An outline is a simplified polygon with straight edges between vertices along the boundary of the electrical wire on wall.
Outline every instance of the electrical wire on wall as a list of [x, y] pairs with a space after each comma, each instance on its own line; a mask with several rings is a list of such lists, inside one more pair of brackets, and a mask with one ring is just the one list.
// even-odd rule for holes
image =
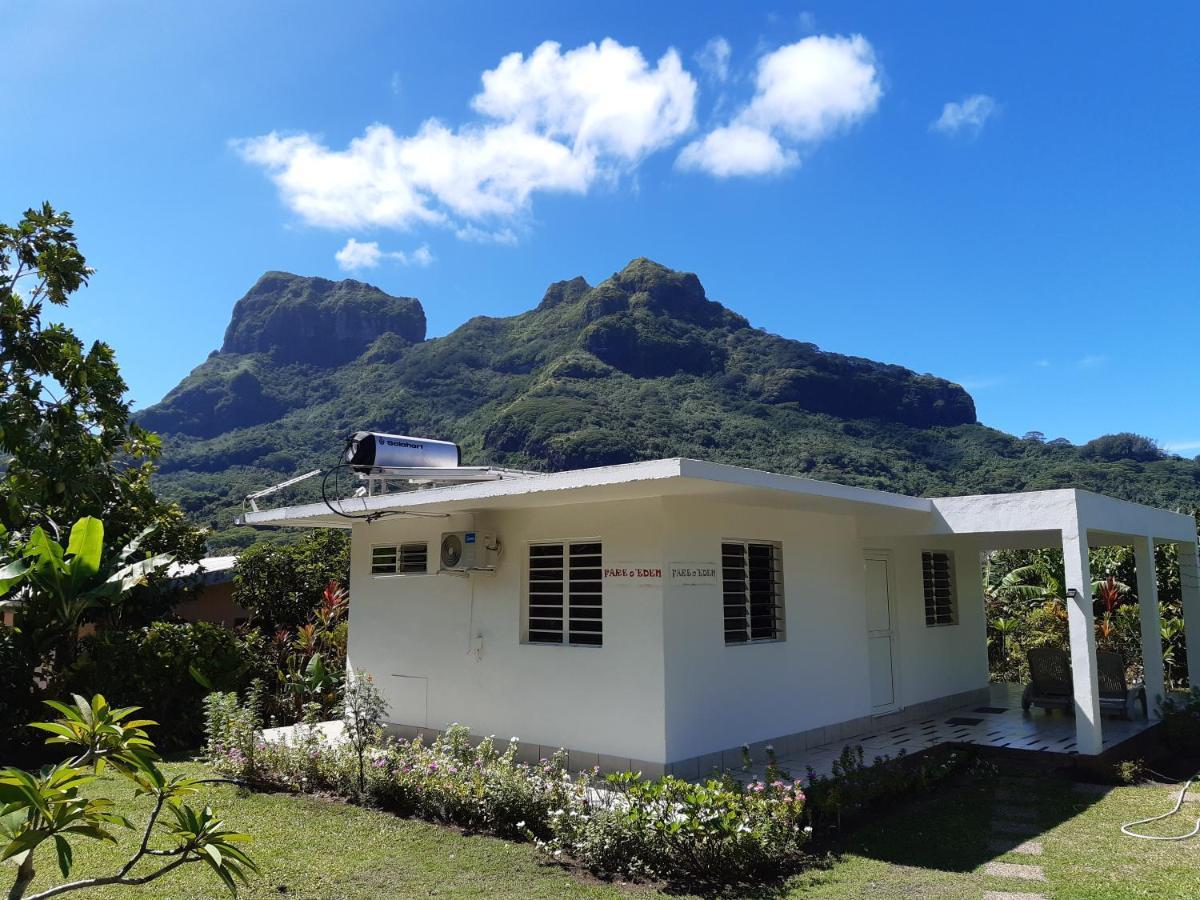
[[[351, 520], [369, 522], [389, 516], [401, 516], [427, 518], [445, 518], [449, 515], [445, 513], [418, 512], [406, 510], [380, 510], [358, 514], [347, 513], [334, 503], [342, 503], [339, 479], [341, 470], [355, 468], [351, 463], [340, 462], [324, 472], [321, 482], [321, 499], [331, 512], [340, 517]], [[329, 499], [328, 484], [331, 475], [334, 481], [333, 488], [334, 502]]]

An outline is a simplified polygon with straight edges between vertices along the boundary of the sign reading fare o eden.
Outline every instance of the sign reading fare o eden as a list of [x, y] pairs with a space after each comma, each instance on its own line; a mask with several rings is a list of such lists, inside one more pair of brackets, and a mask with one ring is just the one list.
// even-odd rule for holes
[[716, 586], [718, 578], [718, 565], [711, 561], [673, 562], [664, 567], [658, 563], [644, 562], [615, 562], [603, 568], [603, 578], [608, 583], [628, 587], [662, 588], [665, 576], [668, 586]]

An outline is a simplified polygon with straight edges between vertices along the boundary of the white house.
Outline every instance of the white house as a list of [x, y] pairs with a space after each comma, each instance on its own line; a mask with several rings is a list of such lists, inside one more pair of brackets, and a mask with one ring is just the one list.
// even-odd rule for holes
[[[478, 734], [517, 735], [529, 748], [570, 748], [571, 764], [690, 773], [729, 758], [744, 743], [801, 748], [864, 732], [883, 715], [904, 724], [968, 703], [987, 702], [988, 676], [980, 555], [986, 549], [1061, 546], [1065, 553], [1078, 753], [1097, 754], [1103, 747], [1087, 547], [1115, 544], [1135, 546], [1150, 709], [1164, 689], [1153, 561], [1155, 542], [1179, 543], [1188, 646], [1200, 648], [1200, 605], [1195, 524], [1190, 517], [1078, 490], [924, 499], [686, 459], [662, 460], [354, 498], [341, 505], [351, 515], [383, 514], [369, 521], [342, 518], [321, 503], [246, 513], [247, 524], [352, 528], [352, 601], [349, 643], [350, 665], [374, 673], [389, 700], [391, 721], [407, 730], [434, 730], [460, 721]], [[478, 564], [493, 569], [465, 574], [439, 573], [443, 534], [473, 532]], [[1200, 651], [1189, 655], [1191, 683], [1200, 685]]]

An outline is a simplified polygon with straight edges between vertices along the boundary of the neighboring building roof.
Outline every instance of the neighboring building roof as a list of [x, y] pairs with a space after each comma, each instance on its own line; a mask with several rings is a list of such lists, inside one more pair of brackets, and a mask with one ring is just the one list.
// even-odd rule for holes
[[236, 556], [203, 557], [198, 563], [188, 564], [172, 563], [168, 568], [166, 574], [171, 581], [190, 584], [195, 583], [206, 585], [212, 585], [230, 582], [233, 578], [233, 570], [237, 560]]
[[[1086, 521], [1085, 527], [1121, 534], [1141, 534], [1174, 541], [1195, 541], [1195, 526], [1192, 517], [1074, 489], [944, 498], [921, 498], [686, 458], [674, 458], [552, 473], [511, 475], [500, 480], [457, 484], [340, 500], [338, 507], [352, 518], [406, 511], [425, 514], [543, 507], [575, 503], [672, 497], [707, 497], [780, 508], [869, 513], [908, 532], [943, 534], [1012, 532], [1018, 533], [1062, 528], [1070, 515]], [[322, 502], [269, 510], [247, 511], [242, 520], [249, 525], [349, 528], [354, 520], [339, 515]]]

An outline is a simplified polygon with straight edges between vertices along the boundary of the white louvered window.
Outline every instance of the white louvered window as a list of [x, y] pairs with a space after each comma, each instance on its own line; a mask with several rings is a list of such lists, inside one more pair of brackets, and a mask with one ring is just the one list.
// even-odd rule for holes
[[922, 569], [926, 627], [950, 625], [957, 625], [957, 600], [954, 576], [953, 555], [945, 551], [923, 551], [922, 556]]
[[724, 636], [726, 644], [740, 644], [764, 641], [776, 641], [784, 639], [784, 607], [781, 545], [773, 542], [726, 541], [722, 543], [722, 586], [724, 609]]
[[527, 625], [527, 642], [538, 643], [602, 646], [602, 547], [600, 542], [571, 542], [530, 544], [529, 551]]
[[428, 544], [424, 542], [405, 543], [372, 547], [371, 564], [371, 575], [426, 574], [428, 570]]

